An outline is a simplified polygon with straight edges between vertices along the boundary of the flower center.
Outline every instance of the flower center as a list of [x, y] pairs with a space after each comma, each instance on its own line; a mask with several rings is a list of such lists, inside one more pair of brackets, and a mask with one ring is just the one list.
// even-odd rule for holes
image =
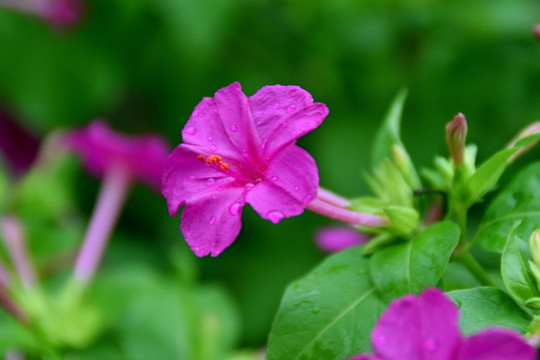
[[216, 165], [218, 169], [224, 171], [228, 169], [229, 169], [229, 165], [223, 161], [221, 156], [213, 154], [212, 154], [207, 157], [201, 154], [197, 156], [197, 160], [203, 161], [209, 166]]

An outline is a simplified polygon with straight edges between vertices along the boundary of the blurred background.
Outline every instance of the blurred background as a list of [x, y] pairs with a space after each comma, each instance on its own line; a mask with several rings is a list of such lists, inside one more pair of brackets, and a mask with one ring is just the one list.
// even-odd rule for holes
[[[0, 108], [40, 140], [54, 130], [83, 126], [96, 117], [106, 119], [115, 129], [129, 133], [155, 132], [165, 137], [173, 148], [181, 142], [180, 132], [196, 104], [204, 97], [237, 80], [248, 97], [266, 84], [299, 85], [329, 107], [330, 114], [319, 128], [298, 141], [314, 156], [319, 168], [321, 185], [346, 196], [362, 195], [368, 190], [361, 173], [368, 171], [371, 141], [394, 95], [404, 86], [410, 90], [403, 114], [402, 133], [404, 143], [418, 167], [430, 165], [434, 154], [446, 155], [443, 126], [458, 112], [464, 113], [469, 123], [469, 142], [479, 145], [478, 160], [483, 160], [506, 144], [513, 135], [530, 122], [540, 119], [540, 42], [533, 37], [533, 26], [540, 21], [540, 2], [530, 0], [386, 0], [310, 0], [273, 1], [269, 0], [81, 0], [80, 15], [65, 25], [37, 12], [0, 7]], [[163, 197], [142, 186], [134, 187], [104, 262], [104, 269], [117, 263], [143, 264], [169, 272], [178, 266], [202, 282], [219, 284], [230, 296], [240, 317], [237, 346], [255, 348], [263, 346], [284, 289], [289, 282], [307, 272], [325, 256], [312, 242], [315, 229], [331, 222], [311, 213], [285, 220], [276, 226], [259, 218], [249, 207], [244, 208], [242, 234], [220, 257], [198, 259], [190, 253], [179, 232], [179, 218], [169, 218]], [[74, 186], [75, 202], [81, 212], [90, 215], [99, 186], [99, 181], [80, 172]], [[533, 158], [540, 154], [537, 149], [526, 156]], [[171, 260], [171, 253], [182, 254]]]

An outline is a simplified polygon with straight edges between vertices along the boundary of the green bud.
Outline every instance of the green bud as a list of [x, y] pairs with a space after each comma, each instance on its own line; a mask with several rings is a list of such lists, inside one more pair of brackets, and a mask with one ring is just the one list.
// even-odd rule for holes
[[468, 129], [467, 124], [465, 117], [462, 113], [458, 113], [453, 120], [449, 122], [446, 126], [446, 136], [445, 136], [448, 148], [451, 156], [454, 162], [454, 166], [457, 170], [463, 163], [464, 159], [464, 154], [465, 142]]
[[533, 231], [529, 239], [529, 244], [532, 257], [533, 261], [535, 265], [540, 267], [540, 229], [536, 229], [538, 230]]
[[396, 234], [401, 235], [407, 235], [414, 231], [417, 227], [419, 222], [420, 217], [418, 212], [414, 209], [410, 207], [392, 206], [388, 206], [383, 209], [385, 213], [390, 220], [392, 229]]
[[408, 154], [402, 146], [398, 144], [394, 144], [392, 147], [392, 153], [394, 162], [402, 174], [405, 179], [412, 188], [416, 188], [420, 187], [420, 182], [416, 173], [414, 167], [410, 158]]

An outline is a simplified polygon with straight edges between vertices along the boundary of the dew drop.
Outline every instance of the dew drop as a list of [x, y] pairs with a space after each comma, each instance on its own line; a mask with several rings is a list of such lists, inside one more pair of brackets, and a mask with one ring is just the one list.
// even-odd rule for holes
[[427, 350], [431, 352], [435, 352], [439, 349], [439, 345], [438, 341], [434, 338], [430, 337], [425, 341], [424, 346]]
[[286, 122], [282, 122], [281, 125], [282, 128], [286, 128], [287, 127], [287, 123]]
[[264, 149], [265, 149], [267, 145], [268, 139], [263, 139], [261, 142], [261, 148]]
[[246, 191], [248, 191], [252, 189], [255, 185], [252, 183], [247, 183], [244, 187]]
[[218, 186], [217, 189], [217, 191], [221, 191], [224, 189], [220, 186]]
[[208, 136], [207, 138], [208, 142], [212, 142], [214, 140], [212, 136]]
[[280, 179], [276, 176], [272, 176], [271, 179], [271, 180], [275, 182], [279, 180]]
[[289, 105], [287, 109], [288, 112], [292, 112], [296, 109], [296, 105], [292, 104], [293, 105]]
[[217, 145], [213, 144], [210, 146], [210, 150], [215, 151], [218, 149]]
[[215, 216], [212, 216], [209, 221], [209, 224], [212, 225], [216, 223], [216, 221], [217, 221]]
[[215, 185], [216, 182], [215, 179], [211, 178], [207, 180], [206, 185], [207, 186], [211, 186]]
[[231, 215], [237, 215], [242, 206], [242, 204], [238, 202], [234, 202], [229, 208], [229, 211]]
[[215, 200], [217, 197], [215, 194], [212, 194], [211, 197], [211, 199]]
[[379, 336], [375, 339], [375, 342], [380, 345], [386, 345], [387, 343], [387, 339], [385, 335], [381, 335]]
[[313, 200], [313, 197], [310, 195], [308, 195], [303, 198], [303, 203], [306, 204], [307, 204]]
[[195, 127], [191, 126], [184, 129], [184, 133], [188, 135], [195, 135], [197, 130], [196, 129]]
[[280, 105], [279, 103], [275, 103], [272, 108], [275, 110], [279, 109]]
[[300, 188], [297, 184], [297, 186], [294, 186], [293, 190], [296, 192], [300, 190]]
[[231, 124], [229, 127], [229, 129], [233, 132], [237, 132], [238, 130], [238, 126], [234, 124]]
[[312, 307], [312, 312], [313, 314], [317, 314], [320, 313], [321, 310], [319, 308], [315, 307], [313, 309]]
[[198, 247], [193, 247], [192, 249], [194, 253], [198, 253], [200, 250], [200, 248]]
[[280, 220], [284, 218], [284, 214], [281, 212], [277, 210], [275, 210], [267, 213], [267, 216], [270, 221], [275, 224], [277, 224]]

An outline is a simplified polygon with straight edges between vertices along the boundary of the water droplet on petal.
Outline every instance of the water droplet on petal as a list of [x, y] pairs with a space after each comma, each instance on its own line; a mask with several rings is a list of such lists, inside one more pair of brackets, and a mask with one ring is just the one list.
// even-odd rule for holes
[[307, 204], [313, 200], [313, 197], [310, 195], [308, 195], [303, 198], [303, 203], [306, 204]]
[[231, 124], [229, 127], [232, 132], [237, 132], [238, 130], [238, 126], [234, 124]]
[[280, 220], [284, 218], [284, 214], [280, 211], [275, 210], [267, 213], [267, 217], [272, 223], [277, 224]]
[[192, 248], [193, 252], [198, 253], [200, 250], [200, 248], [198, 247], [194, 247]]
[[273, 180], [274, 182], [279, 180], [280, 179], [276, 176], [272, 176], [271, 178], [272, 182]]
[[285, 122], [281, 123], [281, 127], [284, 128], [288, 127], [287, 126], [287, 124], [288, 123]]
[[279, 103], [275, 103], [272, 108], [275, 110], [279, 109], [280, 105]]
[[252, 183], [247, 183], [244, 187], [246, 191], [248, 191], [252, 189], [255, 185]]
[[242, 204], [238, 202], [234, 202], [229, 208], [229, 210], [230, 214], [235, 215], [237, 215], [242, 206]]
[[216, 183], [215, 179], [211, 178], [207, 180], [206, 185], [207, 186], [211, 186], [215, 185], [215, 181]]
[[292, 104], [293, 105], [289, 105], [287, 109], [288, 112], [292, 112], [296, 109], [296, 105]]
[[208, 136], [207, 138], [208, 142], [212, 142], [214, 140], [212, 136]]
[[215, 194], [212, 194], [211, 197], [214, 201], [217, 197]]
[[295, 192], [300, 190], [300, 187], [298, 186], [294, 186], [293, 190], [295, 191]]
[[265, 149], [268, 141], [268, 139], [263, 139], [261, 142], [261, 148], [264, 149]]
[[212, 151], [216, 151], [218, 149], [217, 145], [213, 144], [210, 146], [210, 150]]
[[216, 221], [217, 221], [215, 216], [212, 216], [209, 221], [209, 224], [212, 225], [216, 223]]
[[439, 349], [439, 345], [438, 341], [434, 338], [430, 337], [425, 341], [424, 346], [427, 350], [431, 352], [435, 352]]
[[222, 191], [222, 187], [220, 186], [218, 186], [217, 189], [217, 191]]
[[196, 129], [195, 127], [191, 126], [189, 127], [188, 127], [184, 129], [184, 133], [188, 135], [195, 135], [197, 130]]
[[193, 117], [197, 117], [199, 115], [199, 111], [195, 110], [192, 114]]

